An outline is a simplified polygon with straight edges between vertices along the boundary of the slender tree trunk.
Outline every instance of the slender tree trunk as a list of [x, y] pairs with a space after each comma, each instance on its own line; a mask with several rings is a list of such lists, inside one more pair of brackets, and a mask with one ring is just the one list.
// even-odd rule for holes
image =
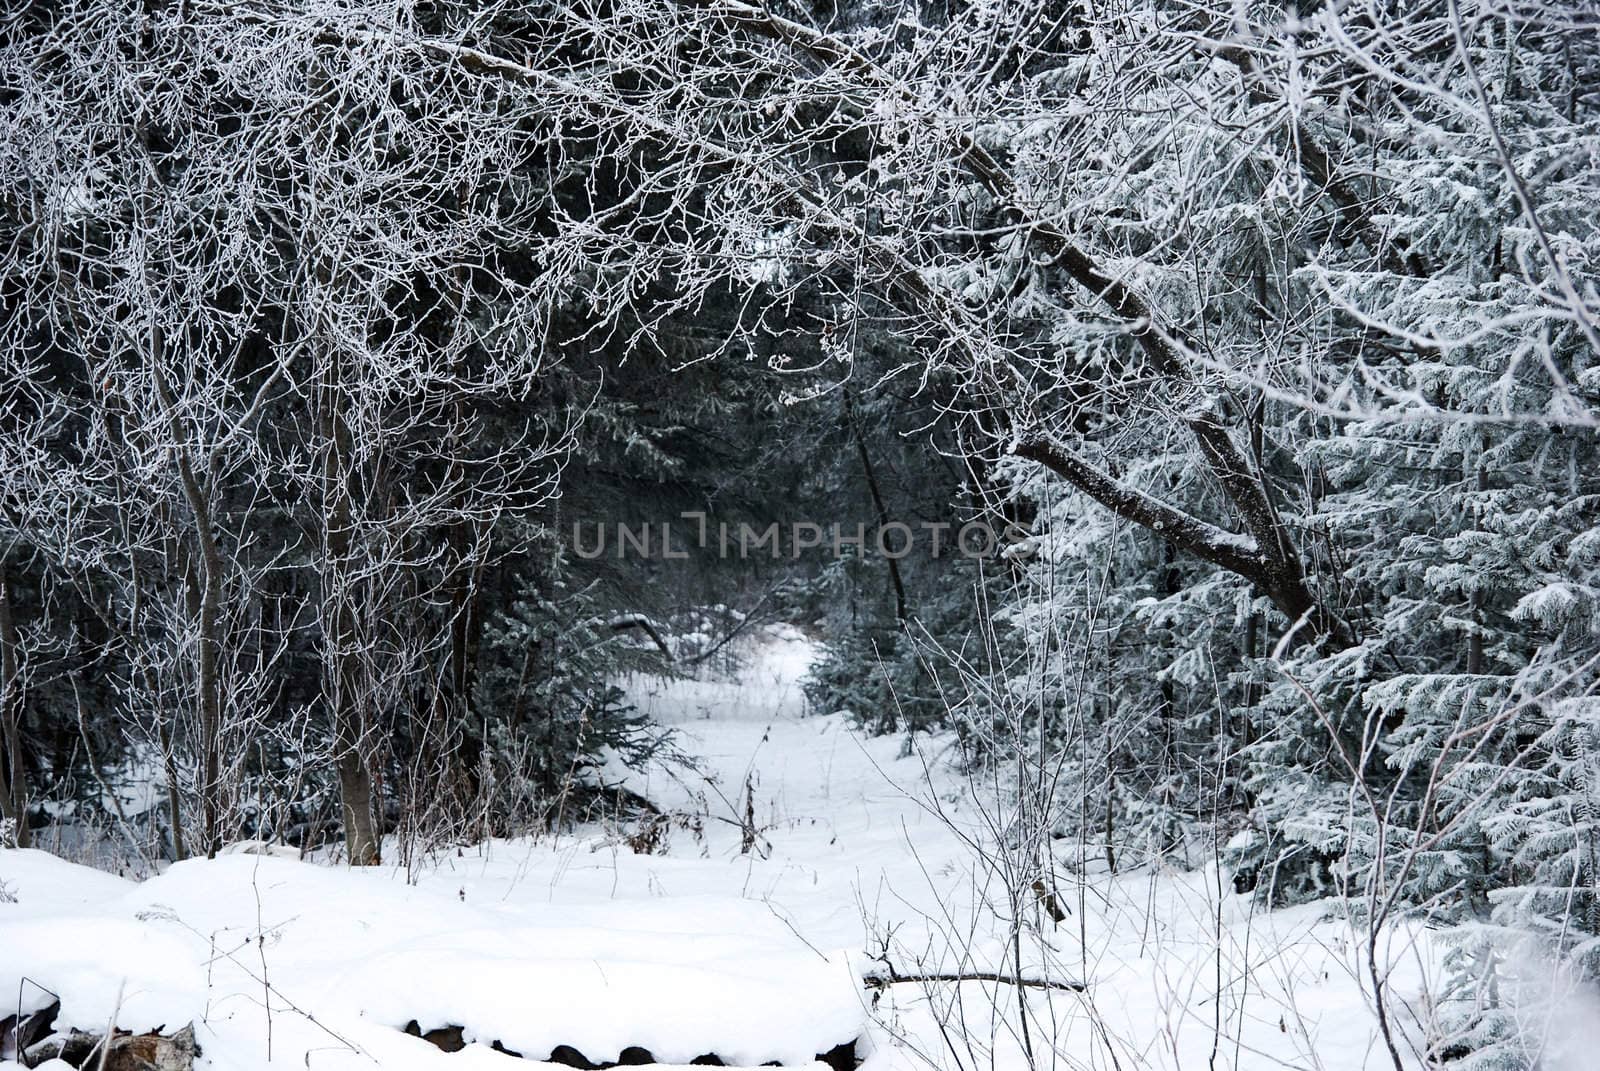
[[[1483, 599], [1481, 591], [1474, 591], [1470, 597], [1472, 629], [1468, 634], [1466, 673], [1476, 675], [1483, 673], [1484, 659], [1483, 632]], [[1487, 471], [1480, 462], [1476, 473], [1475, 488], [1480, 493], [1487, 490], [1488, 482]], [[1474, 525], [1481, 524], [1481, 519], [1477, 507], [1474, 507]]]
[[[314, 236], [306, 235], [306, 247], [313, 251], [314, 295], [320, 300], [310, 327], [327, 348], [315, 388], [315, 426], [320, 449], [321, 500], [323, 527], [319, 582], [321, 607], [323, 696], [335, 732], [335, 769], [340, 789], [342, 826], [350, 866], [378, 865], [381, 845], [374, 817], [375, 796], [369, 754], [367, 709], [372, 700], [373, 655], [362, 646], [357, 600], [363, 597], [365, 587], [357, 581], [355, 534], [359, 488], [353, 437], [345, 405], [349, 402], [342, 389], [348, 372], [325, 306], [353, 292], [348, 266], [335, 261]], [[329, 70], [319, 65], [309, 73], [309, 87], [320, 101], [330, 82]], [[327, 118], [326, 102], [315, 106], [318, 124]]]
[[219, 672], [220, 650], [219, 621], [224, 562], [215, 537], [209, 497], [197, 476], [191, 455], [183, 443], [182, 428], [159, 362], [164, 343], [163, 333], [157, 325], [152, 341], [156, 365], [151, 370], [170, 425], [182, 488], [194, 522], [199, 574], [194, 586], [198, 589], [196, 673], [200, 731], [201, 775], [199, 788], [202, 816], [202, 841], [208, 857], [214, 857], [222, 842], [220, 823], [220, 755], [222, 724]]
[[204, 841], [208, 857], [214, 857], [222, 842], [220, 823], [220, 757], [222, 722], [218, 675], [218, 613], [221, 596], [220, 559], [209, 533], [209, 524], [204, 524], [206, 535], [201, 542], [203, 567], [198, 643], [198, 677], [202, 756], [202, 820]]
[[340, 602], [324, 624], [324, 657], [329, 662], [324, 671], [329, 686], [327, 696], [335, 731], [336, 769], [341, 794], [341, 815], [348, 858], [351, 866], [368, 866], [380, 863], [380, 843], [374, 818], [374, 793], [367, 757], [366, 725], [359, 658], [352, 645], [356, 642], [353, 611], [344, 603], [344, 593], [335, 596]]
[[[855, 415], [851, 392], [846, 388], [843, 393], [844, 414], [855, 444], [875, 511], [880, 531], [890, 523], [890, 517], [863, 434]], [[897, 622], [904, 623], [908, 618], [908, 605], [906, 591], [898, 560], [894, 555], [885, 555], [895, 599]]]
[[[343, 590], [337, 578], [324, 575], [323, 585], [336, 589], [323, 595], [334, 603], [324, 622], [324, 653], [330, 713], [334, 723], [337, 752], [336, 767], [340, 787], [342, 820], [348, 858], [352, 866], [376, 865], [380, 860], [379, 842], [374, 819], [372, 780], [367, 761], [365, 704], [354, 608], [349, 604], [355, 593]], [[341, 506], [329, 519], [328, 537], [331, 565], [325, 562], [325, 568], [342, 569], [348, 551], [348, 512]]]
[[1237, 726], [1239, 745], [1231, 759], [1233, 781], [1237, 786], [1240, 800], [1246, 806], [1255, 806], [1255, 793], [1247, 787], [1248, 764], [1240, 753], [1252, 747], [1255, 742], [1254, 710], [1261, 697], [1261, 688], [1255, 678], [1255, 660], [1260, 657], [1261, 614], [1252, 610], [1247, 619], [1243, 652], [1250, 676], [1246, 680], [1243, 697], [1243, 709], [1239, 712]]
[[1117, 788], [1116, 761], [1110, 733], [1111, 718], [1107, 717], [1105, 722], [1103, 753], [1105, 757], [1106, 781], [1103, 820], [1104, 849], [1108, 872], [1116, 874], [1115, 826], [1115, 800]]
[[[155, 392], [163, 408], [185, 500], [190, 509], [198, 552], [197, 605], [190, 609], [197, 623], [195, 662], [201, 765], [198, 789], [202, 813], [202, 840], [207, 856], [213, 858], [221, 846], [220, 793], [221, 702], [219, 676], [219, 620], [224, 562], [216, 541], [209, 495], [197, 474], [176, 404], [165, 376], [166, 339], [164, 325], [152, 317], [146, 355]], [[174, 859], [181, 860], [185, 855], [172, 728], [164, 722], [158, 729], [164, 752], [172, 823]], [[152, 147], [149, 127], [141, 122], [137, 132], [146, 177], [143, 193], [152, 213], [165, 192]], [[148, 23], [142, 36], [145, 49], [154, 51]], [[148, 262], [145, 267], [145, 283], [153, 292], [155, 287]]]
[[449, 618], [449, 640], [443, 684], [436, 691], [435, 705], [443, 737], [449, 747], [452, 787], [461, 793], [463, 806], [469, 806], [478, 798], [482, 785], [481, 771], [485, 740], [474, 735], [478, 724], [474, 701], [481, 630], [481, 567], [471, 550], [476, 542], [476, 532], [470, 520], [450, 524], [447, 536], [455, 559], [444, 581]]
[[163, 752], [163, 761], [167, 785], [166, 789], [171, 822], [173, 861], [183, 861], [188, 855], [185, 842], [175, 749], [170, 727], [163, 721], [157, 729]]
[[[1179, 716], [1176, 700], [1177, 692], [1171, 677], [1162, 678], [1159, 686], [1160, 704], [1159, 716], [1161, 737], [1161, 802], [1165, 812], [1161, 819], [1162, 851], [1170, 850], [1177, 841], [1176, 822], [1172, 813], [1177, 804], [1177, 779], [1182, 776], [1179, 760]], [[1182, 575], [1178, 565], [1178, 549], [1169, 541], [1163, 541], [1162, 547], [1161, 590], [1165, 598], [1173, 598], [1182, 591]]]
[[9, 585], [5, 577], [0, 577], [0, 741], [4, 746], [7, 763], [0, 763], [0, 816], [15, 821], [16, 846], [25, 848], [31, 845], [31, 831], [29, 827], [26, 769], [23, 759], [21, 731], [21, 715], [23, 704], [23, 684], [20, 671], [20, 648], [11, 611]]
[[359, 739], [351, 735], [349, 721], [340, 719], [338, 740], [340, 752], [337, 768], [341, 798], [341, 809], [347, 854], [351, 866], [375, 866], [381, 861], [380, 844], [375, 826], [372, 781]]
[[361, 671], [360, 639], [356, 625], [355, 591], [350, 590], [353, 518], [350, 479], [350, 433], [345, 421], [337, 411], [338, 393], [334, 386], [336, 372], [331, 372], [322, 392], [323, 480], [330, 501], [325, 502], [325, 523], [322, 572], [324, 691], [335, 732], [337, 774], [341, 797], [341, 814], [348, 859], [352, 866], [376, 865], [380, 860], [380, 843], [375, 824], [372, 779], [366, 756], [365, 676]]

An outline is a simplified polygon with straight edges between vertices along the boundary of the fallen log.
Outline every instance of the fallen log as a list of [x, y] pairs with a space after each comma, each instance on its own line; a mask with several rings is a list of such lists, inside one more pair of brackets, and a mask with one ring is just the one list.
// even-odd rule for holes
[[108, 1036], [75, 1030], [51, 1036], [34, 1044], [23, 1055], [21, 1062], [24, 1067], [34, 1067], [51, 1060], [58, 1060], [76, 1068], [98, 1071], [192, 1071], [199, 1050], [191, 1023], [170, 1036], [155, 1032], [137, 1035], [119, 1031]]

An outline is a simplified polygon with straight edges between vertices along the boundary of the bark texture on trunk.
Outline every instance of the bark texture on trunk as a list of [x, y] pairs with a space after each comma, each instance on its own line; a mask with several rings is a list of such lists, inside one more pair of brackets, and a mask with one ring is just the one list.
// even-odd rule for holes
[[363, 652], [354, 602], [361, 594], [352, 588], [355, 519], [353, 475], [349, 468], [354, 464], [350, 428], [340, 412], [335, 358], [321, 392], [320, 430], [323, 438], [323, 479], [326, 496], [321, 585], [324, 695], [334, 727], [337, 752], [335, 760], [341, 796], [341, 817], [348, 859], [352, 866], [372, 866], [380, 862], [380, 845], [374, 815], [373, 782], [367, 759], [367, 723], [364, 691], [371, 683], [362, 671]]

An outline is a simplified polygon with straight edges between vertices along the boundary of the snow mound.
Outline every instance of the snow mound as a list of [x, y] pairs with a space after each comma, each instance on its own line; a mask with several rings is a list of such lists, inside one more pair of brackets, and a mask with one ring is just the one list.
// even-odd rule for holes
[[120, 896], [133, 887], [133, 883], [101, 871], [67, 862], [43, 851], [28, 849], [0, 850], [0, 919], [4, 919], [6, 910], [19, 904], [31, 912], [40, 909], [71, 909], [99, 903]]
[[0, 921], [0, 992], [19, 996], [23, 1014], [45, 1008], [59, 998], [62, 1008], [56, 1027], [103, 1031], [113, 1013], [121, 1027], [140, 1033], [167, 1025], [180, 1026], [198, 1017], [204, 1005], [203, 943], [182, 940], [135, 919], [64, 915], [27, 921]]
[[10, 900], [0, 901], [0, 993], [5, 994], [6, 1014], [31, 1013], [60, 1000], [63, 1006], [58, 1027], [101, 1031], [114, 1011], [123, 1027], [138, 1031], [187, 1022], [198, 1014], [204, 1003], [204, 942], [187, 935], [175, 935], [115, 907], [135, 884], [31, 849], [0, 851], [0, 883]]
[[25, 1011], [61, 1000], [60, 1026], [102, 1030], [113, 1013], [121, 1027], [139, 1031], [203, 1021], [209, 1009], [263, 1005], [266, 978], [279, 1005], [302, 1009], [321, 1023], [433, 1028], [459, 1025], [467, 1042], [492, 1043], [540, 1060], [565, 1044], [594, 1062], [615, 1062], [629, 1046], [647, 1049], [660, 1063], [684, 1063], [713, 1052], [732, 1065], [810, 1065], [819, 1054], [866, 1034], [867, 1021], [857, 966], [846, 953], [826, 955], [803, 944], [760, 902], [715, 896], [560, 905], [507, 899], [480, 905], [442, 881], [412, 886], [397, 869], [354, 871], [255, 855], [236, 854], [175, 864], [166, 873], [101, 903], [96, 913], [54, 914], [16, 906], [0, 918], [0, 991], [14, 993], [26, 976]]

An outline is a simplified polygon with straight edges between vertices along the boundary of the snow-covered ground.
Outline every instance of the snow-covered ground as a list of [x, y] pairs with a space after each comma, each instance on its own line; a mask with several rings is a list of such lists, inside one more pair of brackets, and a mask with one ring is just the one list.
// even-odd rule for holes
[[[666, 811], [664, 820], [447, 852], [420, 867], [355, 870], [247, 853], [184, 863], [138, 885], [32, 852], [0, 851], [0, 1018], [61, 1001], [60, 1027], [173, 1030], [193, 1020], [205, 1067], [513, 1069], [494, 1045], [538, 1060], [567, 1045], [594, 1062], [644, 1059], [679, 1065], [713, 1052], [730, 1063], [807, 1065], [837, 1045], [858, 1039], [866, 1070], [1301, 1068], [1337, 1071], [1394, 1066], [1376, 1028], [1358, 935], [1318, 905], [1264, 913], [1213, 870], [1081, 876], [1058, 886], [1068, 916], [1028, 935], [1022, 957], [1034, 977], [1083, 983], [1082, 992], [979, 981], [862, 985], [887, 959], [899, 973], [974, 973], [1004, 967], [1011, 929], [973, 794], [929, 753], [904, 754], [900, 740], [860, 738], [838, 717], [806, 717], [799, 682], [813, 649], [798, 632], [769, 629], [737, 680], [629, 682], [636, 703], [676, 730], [696, 769], [652, 769], [630, 783]], [[1398, 927], [1382, 943], [1406, 1061], [1431, 960], [1425, 934]], [[458, 1025], [467, 1047], [451, 1054], [403, 1030], [412, 1021], [420, 1032]]]

